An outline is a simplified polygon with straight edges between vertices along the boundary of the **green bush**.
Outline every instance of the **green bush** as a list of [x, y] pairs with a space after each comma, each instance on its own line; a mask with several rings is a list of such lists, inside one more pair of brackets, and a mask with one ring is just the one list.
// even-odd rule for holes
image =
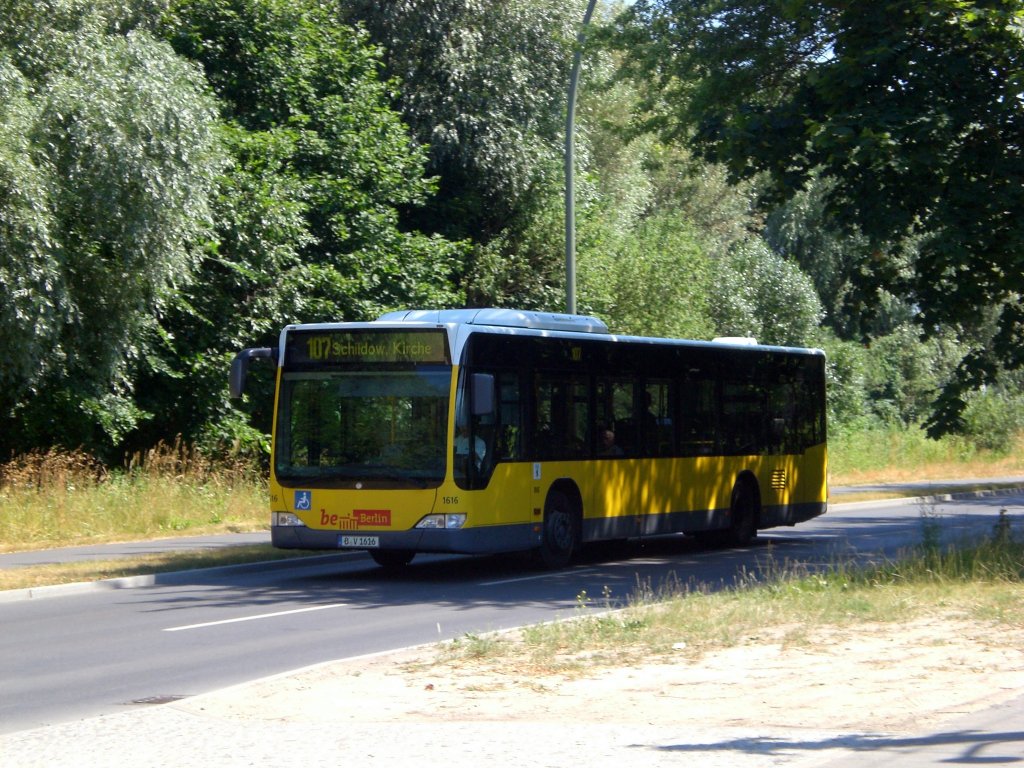
[[971, 394], [963, 415], [964, 421], [964, 434], [980, 447], [998, 453], [1006, 453], [1013, 449], [1016, 437], [1024, 430], [1024, 396], [999, 389], [988, 389]]

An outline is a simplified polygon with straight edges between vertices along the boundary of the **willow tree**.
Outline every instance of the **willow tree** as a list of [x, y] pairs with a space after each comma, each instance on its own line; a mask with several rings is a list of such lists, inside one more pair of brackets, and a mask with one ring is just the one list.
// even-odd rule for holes
[[129, 9], [121, 4], [52, 0], [48, 2], [7, 2], [0, 6], [0, 125], [0, 307], [0, 335], [6, 346], [0, 365], [0, 449], [4, 452], [54, 444], [108, 449], [144, 416], [134, 402], [129, 367], [148, 352], [145, 342], [158, 314], [193, 276], [197, 265], [193, 246], [210, 232], [209, 194], [220, 167], [214, 108], [199, 69], [178, 57], [167, 44], [125, 22]]

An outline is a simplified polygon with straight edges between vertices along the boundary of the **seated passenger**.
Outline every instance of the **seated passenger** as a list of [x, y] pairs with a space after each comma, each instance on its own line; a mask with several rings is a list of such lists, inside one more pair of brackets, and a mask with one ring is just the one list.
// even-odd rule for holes
[[610, 429], [605, 429], [600, 432], [600, 439], [599, 456], [623, 456], [623, 450], [615, 442], [615, 433]]

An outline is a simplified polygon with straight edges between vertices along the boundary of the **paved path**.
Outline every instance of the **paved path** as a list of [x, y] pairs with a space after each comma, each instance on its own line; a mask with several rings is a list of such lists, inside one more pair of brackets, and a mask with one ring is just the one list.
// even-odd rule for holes
[[838, 486], [829, 488], [832, 503], [843, 503], [843, 497], [856, 494], [875, 493], [893, 494], [893, 496], [926, 497], [938, 494], [952, 494], [975, 489], [982, 486], [997, 488], [1006, 487], [1024, 487], [1024, 476], [1006, 476], [991, 478], [975, 478], [943, 481], [935, 480], [910, 481], [849, 486]]
[[256, 544], [270, 544], [270, 532], [260, 532], [181, 537], [84, 546], [67, 547], [0, 554], [0, 569], [30, 566], [137, 557], [174, 551], [199, 551], [221, 549], [227, 547]]
[[[938, 731], [918, 733], [853, 733], [815, 728], [781, 728], [768, 723], [755, 729], [706, 722], [630, 723], [615, 724], [547, 722], [541, 712], [535, 722], [461, 720], [456, 712], [439, 713], [434, 723], [421, 719], [405, 723], [330, 722], [323, 712], [353, 706], [352, 702], [329, 701], [307, 721], [222, 718], [203, 715], [202, 696], [182, 707], [172, 703], [0, 736], [0, 768], [156, 768], [234, 768], [238, 766], [332, 768], [341, 765], [363, 768], [443, 765], [447, 768], [505, 767], [674, 768], [687, 764], [710, 768], [915, 768], [964, 764], [1012, 765], [1024, 763], [1024, 697], [944, 723]], [[246, 686], [240, 686], [231, 693], [245, 696]]]

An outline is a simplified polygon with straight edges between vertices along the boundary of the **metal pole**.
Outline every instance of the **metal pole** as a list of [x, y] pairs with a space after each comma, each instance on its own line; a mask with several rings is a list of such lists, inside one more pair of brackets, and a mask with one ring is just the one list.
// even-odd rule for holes
[[569, 84], [565, 144], [565, 247], [566, 269], [566, 311], [570, 314], [575, 314], [576, 310], [575, 230], [574, 159], [574, 127], [577, 89], [581, 65], [582, 51], [586, 29], [590, 21], [596, 4], [596, 0], [589, 0], [582, 24], [578, 34]]

